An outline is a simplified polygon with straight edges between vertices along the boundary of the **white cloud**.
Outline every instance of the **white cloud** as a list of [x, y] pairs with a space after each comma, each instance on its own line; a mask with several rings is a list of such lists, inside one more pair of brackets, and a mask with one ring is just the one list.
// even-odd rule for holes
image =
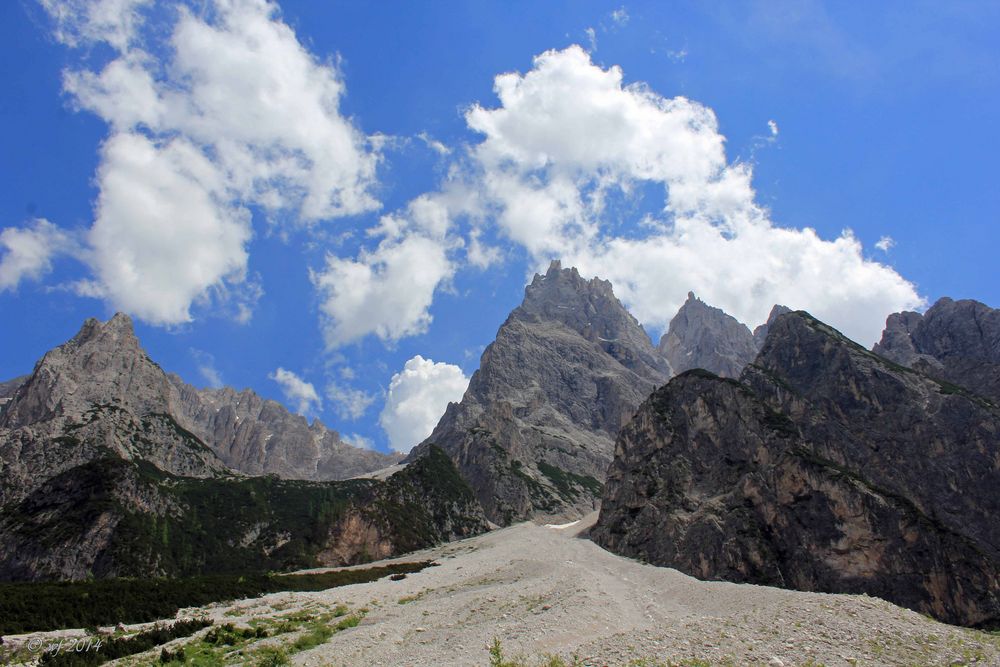
[[895, 246], [895, 242], [894, 239], [886, 235], [882, 235], [879, 239], [875, 244], [875, 247], [883, 252], [888, 253], [891, 248]]
[[461, 203], [452, 201], [446, 192], [418, 196], [402, 211], [382, 217], [378, 225], [368, 231], [368, 236], [382, 239], [374, 249], [363, 249], [354, 260], [328, 254], [324, 268], [312, 272], [312, 279], [322, 301], [320, 307], [327, 346], [332, 349], [373, 334], [388, 343], [427, 331], [432, 319], [429, 309], [436, 291], [454, 276], [456, 264], [449, 252], [465, 244], [452, 234], [452, 218], [461, 207]]
[[153, 324], [168, 324], [191, 321], [190, 305], [197, 300], [208, 299], [210, 288], [220, 289], [243, 282], [247, 261], [246, 245], [251, 236], [249, 212], [226, 202], [225, 182], [216, 168], [199, 150], [181, 137], [160, 146], [141, 134], [115, 134], [104, 145], [97, 180], [100, 192], [95, 210], [96, 219], [88, 234], [93, 269], [103, 289], [103, 295], [117, 309], [129, 312]]
[[280, 367], [267, 377], [278, 383], [286, 399], [299, 414], [306, 415], [322, 408], [322, 402], [313, 384], [306, 381], [293, 372]]
[[71, 250], [75, 246], [67, 234], [45, 219], [38, 218], [31, 221], [30, 225], [22, 228], [11, 227], [0, 231], [0, 246], [3, 250], [0, 260], [0, 291], [15, 290], [23, 279], [39, 280], [51, 271], [53, 257]]
[[610, 17], [614, 23], [619, 26], [623, 26], [627, 24], [630, 18], [626, 8], [623, 6], [610, 12]]
[[375, 400], [375, 396], [361, 390], [331, 382], [326, 389], [326, 397], [334, 403], [338, 415], [341, 419], [354, 421], [361, 418]]
[[[111, 135], [104, 145], [97, 180], [100, 188], [89, 258], [97, 279], [86, 284], [88, 293], [101, 293], [115, 305], [157, 325], [190, 321], [192, 304], [216, 296], [236, 300], [235, 317], [247, 321], [259, 285], [244, 284], [251, 224], [247, 206], [260, 206], [275, 224], [306, 225], [376, 209], [380, 204], [370, 192], [375, 184], [379, 152], [338, 109], [345, 87], [334, 64], [319, 61], [300, 44], [293, 30], [280, 19], [278, 5], [264, 0], [214, 0], [195, 12], [184, 5], [168, 8], [175, 20], [162, 44], [151, 31], [142, 31], [142, 12], [153, 0], [100, 0], [94, 3], [42, 1], [56, 23], [56, 37], [73, 47], [104, 40], [120, 52], [100, 70], [66, 70], [63, 87], [79, 107], [93, 112], [109, 123]], [[166, 270], [179, 262], [179, 272]]]
[[225, 384], [221, 372], [217, 369], [215, 359], [213, 355], [202, 350], [191, 348], [190, 352], [197, 365], [198, 371], [202, 378], [210, 388], [222, 388]]
[[772, 120], [768, 120], [767, 124], [772, 138], [776, 138], [779, 133], [779, 129], [776, 121]]
[[119, 51], [127, 50], [143, 21], [140, 9], [150, 4], [153, 0], [40, 0], [40, 3], [54, 21], [54, 35], [57, 40], [69, 46], [76, 47], [90, 43], [105, 42]]
[[350, 445], [358, 448], [372, 450], [374, 449], [374, 443], [371, 439], [356, 433], [341, 435], [341, 440]]
[[587, 36], [590, 47], [590, 52], [592, 53], [597, 51], [597, 47], [596, 30], [592, 27], [587, 27], [584, 32]]
[[379, 423], [388, 435], [390, 445], [395, 451], [406, 452], [430, 435], [449, 403], [460, 401], [467, 387], [469, 381], [458, 366], [441, 362], [437, 363], [417, 355], [406, 362], [403, 369], [392, 377], [385, 406], [380, 414]]
[[[691, 290], [750, 325], [764, 320], [774, 302], [805, 308], [863, 342], [876, 340], [888, 313], [919, 306], [922, 302], [912, 285], [891, 268], [865, 259], [860, 245], [849, 230], [834, 240], [823, 240], [811, 229], [779, 228], [755, 201], [750, 165], [728, 162], [715, 114], [709, 108], [682, 97], [664, 98], [640, 83], [625, 85], [621, 69], [596, 67], [581, 47], [540, 54], [528, 74], [506, 73], [495, 78], [499, 108], [472, 107], [466, 116], [469, 127], [485, 137], [471, 152], [479, 171], [466, 184], [480, 193], [503, 235], [526, 248], [540, 269], [554, 256], [588, 274], [608, 278], [639, 320], [654, 327], [664, 327]], [[621, 237], [607, 226], [604, 205], [607, 193], [617, 190], [627, 195], [643, 182], [662, 185], [663, 211], [657, 223], [643, 225], [644, 234]]]
[[435, 139], [426, 132], [421, 132], [416, 136], [422, 141], [432, 150], [442, 156], [448, 155], [452, 152], [450, 148], [440, 141]]

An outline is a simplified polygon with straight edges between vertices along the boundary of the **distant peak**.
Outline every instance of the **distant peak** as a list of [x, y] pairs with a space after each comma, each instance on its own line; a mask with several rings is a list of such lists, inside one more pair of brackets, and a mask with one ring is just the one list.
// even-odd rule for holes
[[690, 301], [694, 301], [698, 300], [694, 292], [693, 291], [689, 291], [687, 295], [687, 300]]
[[117, 312], [104, 326], [108, 329], [130, 333], [134, 333], [134, 326], [131, 317], [125, 313], [121, 312]]
[[546, 274], [547, 275], [559, 272], [562, 270], [561, 259], [552, 259]]
[[118, 339], [134, 339], [135, 337], [132, 319], [127, 314], [118, 312], [105, 323], [92, 317], [85, 320], [79, 331], [70, 342], [79, 345], [102, 337], [109, 336]]

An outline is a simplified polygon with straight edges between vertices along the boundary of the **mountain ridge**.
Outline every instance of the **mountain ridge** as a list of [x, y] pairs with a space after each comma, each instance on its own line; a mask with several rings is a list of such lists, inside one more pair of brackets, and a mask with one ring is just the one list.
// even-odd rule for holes
[[593, 537], [612, 552], [675, 568], [698, 577], [828, 592], [869, 593], [955, 624], [988, 625], [1000, 621], [1000, 519], [1000, 472], [993, 463], [1000, 440], [1000, 411], [988, 401], [873, 354], [807, 313], [781, 314], [773, 323], [761, 353], [736, 381], [694, 369], [678, 376], [652, 394], [620, 434]]

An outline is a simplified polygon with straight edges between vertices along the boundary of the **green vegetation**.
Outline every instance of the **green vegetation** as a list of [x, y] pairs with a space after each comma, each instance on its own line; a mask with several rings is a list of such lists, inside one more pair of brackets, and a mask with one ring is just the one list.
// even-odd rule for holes
[[373, 521], [385, 527], [388, 534], [392, 534], [394, 547], [401, 552], [414, 551], [458, 537], [471, 536], [488, 530], [471, 487], [460, 475], [448, 455], [438, 446], [431, 444], [421, 457], [388, 479], [375, 498], [360, 509]]
[[598, 480], [591, 476], [579, 475], [565, 471], [544, 461], [539, 460], [537, 464], [539, 471], [551, 481], [562, 498], [573, 499], [579, 495], [579, 488], [583, 488], [596, 497], [600, 496], [603, 486]]
[[[40, 665], [51, 667], [84, 667], [90, 665], [99, 665], [115, 659], [144, 652], [178, 638], [188, 636], [204, 628], [212, 625], [211, 621], [204, 619], [178, 621], [169, 625], [156, 627], [129, 637], [88, 637], [76, 643], [82, 646], [86, 646], [88, 650], [76, 650], [77, 646], [65, 646], [60, 650], [43, 653]], [[93, 643], [84, 643], [93, 639]]]
[[288, 591], [318, 591], [340, 586], [371, 581], [394, 574], [418, 572], [432, 563], [425, 561], [323, 573], [290, 575], [260, 574], [236, 575], [214, 575], [177, 579], [118, 579], [78, 582], [0, 584], [0, 634], [12, 634], [34, 631], [146, 622], [174, 616], [180, 608], [204, 605], [220, 601], [254, 597], [270, 593]]
[[335, 634], [358, 625], [368, 610], [362, 609], [348, 615], [348, 608], [341, 605], [330, 611], [318, 613], [314, 610], [297, 612], [275, 618], [257, 619], [250, 622], [250, 627], [238, 628], [229, 623], [221, 627], [218, 636], [213, 636], [214, 630], [198, 640], [189, 643], [174, 652], [161, 653], [160, 663], [192, 665], [198, 667], [213, 667], [231, 664], [247, 664], [266, 667], [288, 664], [290, 656], [308, 650], [325, 643]]

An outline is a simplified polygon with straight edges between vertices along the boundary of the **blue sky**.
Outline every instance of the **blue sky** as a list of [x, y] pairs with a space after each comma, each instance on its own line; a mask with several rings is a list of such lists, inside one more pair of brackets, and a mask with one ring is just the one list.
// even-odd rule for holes
[[995, 110], [1000, 107], [1000, 7], [995, 3], [741, 3], [341, 3], [241, 0], [158, 3], [153, 0], [21, 1], [0, 6], [0, 189], [0, 378], [27, 373], [40, 354], [74, 334], [84, 318], [128, 310], [147, 349], [165, 368], [200, 386], [220, 382], [255, 389], [378, 449], [409, 447], [462, 388], [531, 275], [558, 255], [587, 274], [605, 277], [655, 337], [691, 290], [754, 327], [775, 302], [808, 309], [870, 345], [889, 311], [922, 307], [943, 295], [1000, 305], [995, 255], [1000, 237], [1000, 133]]

